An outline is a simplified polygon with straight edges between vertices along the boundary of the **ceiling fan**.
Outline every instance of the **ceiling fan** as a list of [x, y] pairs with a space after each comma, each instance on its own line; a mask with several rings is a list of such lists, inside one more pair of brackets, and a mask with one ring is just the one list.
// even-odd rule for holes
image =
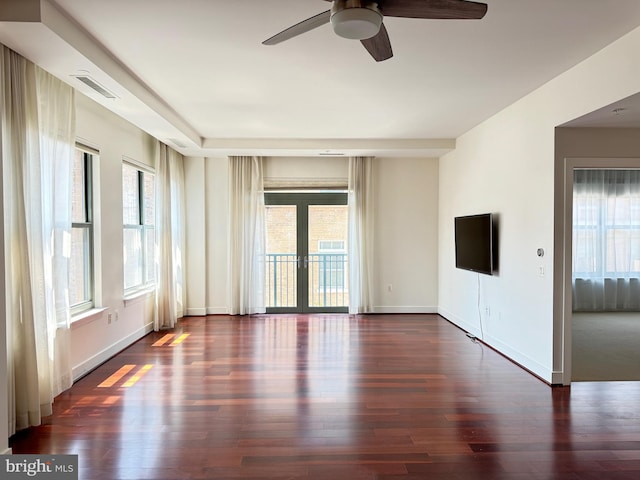
[[376, 1], [360, 0], [324, 0], [332, 2], [332, 8], [292, 26], [262, 42], [265, 45], [274, 45], [314, 29], [327, 23], [331, 23], [336, 34], [344, 38], [360, 40], [364, 47], [377, 62], [391, 58], [393, 54], [387, 31], [383, 23], [383, 16], [425, 19], [482, 19], [487, 11], [487, 4], [465, 0], [380, 0]]

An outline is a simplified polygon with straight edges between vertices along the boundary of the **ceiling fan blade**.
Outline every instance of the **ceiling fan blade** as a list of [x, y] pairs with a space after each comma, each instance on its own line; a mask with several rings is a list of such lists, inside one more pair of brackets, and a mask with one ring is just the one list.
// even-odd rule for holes
[[361, 40], [361, 43], [374, 59], [378, 62], [386, 60], [392, 57], [393, 55], [392, 49], [387, 31], [383, 23], [377, 35], [368, 39]]
[[483, 18], [487, 11], [487, 5], [483, 3], [463, 0], [386, 0], [381, 3], [381, 9], [384, 15], [388, 17], [418, 18], [423, 19], [479, 19]]
[[329, 10], [305, 20], [297, 24], [290, 27], [262, 42], [265, 45], [274, 45], [282, 42], [328, 23], [330, 22], [331, 11]]

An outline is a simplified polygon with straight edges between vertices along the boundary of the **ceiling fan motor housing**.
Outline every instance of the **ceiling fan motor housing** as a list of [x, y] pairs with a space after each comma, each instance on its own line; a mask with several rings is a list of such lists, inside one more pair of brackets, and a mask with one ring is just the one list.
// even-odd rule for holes
[[376, 1], [356, 0], [334, 0], [331, 10], [331, 23], [335, 33], [343, 38], [363, 40], [377, 35], [382, 24], [383, 16]]

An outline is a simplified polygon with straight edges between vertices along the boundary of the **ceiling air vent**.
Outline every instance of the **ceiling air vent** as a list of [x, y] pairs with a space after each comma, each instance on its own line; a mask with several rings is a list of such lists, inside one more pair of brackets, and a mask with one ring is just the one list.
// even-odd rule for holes
[[71, 75], [75, 78], [86, 85], [99, 94], [108, 99], [114, 99], [118, 97], [101, 85], [91, 77], [87, 75]]

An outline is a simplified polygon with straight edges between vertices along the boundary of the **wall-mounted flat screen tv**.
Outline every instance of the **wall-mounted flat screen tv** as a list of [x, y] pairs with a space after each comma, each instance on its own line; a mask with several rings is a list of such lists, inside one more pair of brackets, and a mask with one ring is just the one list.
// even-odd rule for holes
[[457, 268], [468, 270], [484, 274], [493, 275], [497, 265], [496, 235], [492, 213], [457, 217], [454, 218], [455, 228], [455, 263]]

